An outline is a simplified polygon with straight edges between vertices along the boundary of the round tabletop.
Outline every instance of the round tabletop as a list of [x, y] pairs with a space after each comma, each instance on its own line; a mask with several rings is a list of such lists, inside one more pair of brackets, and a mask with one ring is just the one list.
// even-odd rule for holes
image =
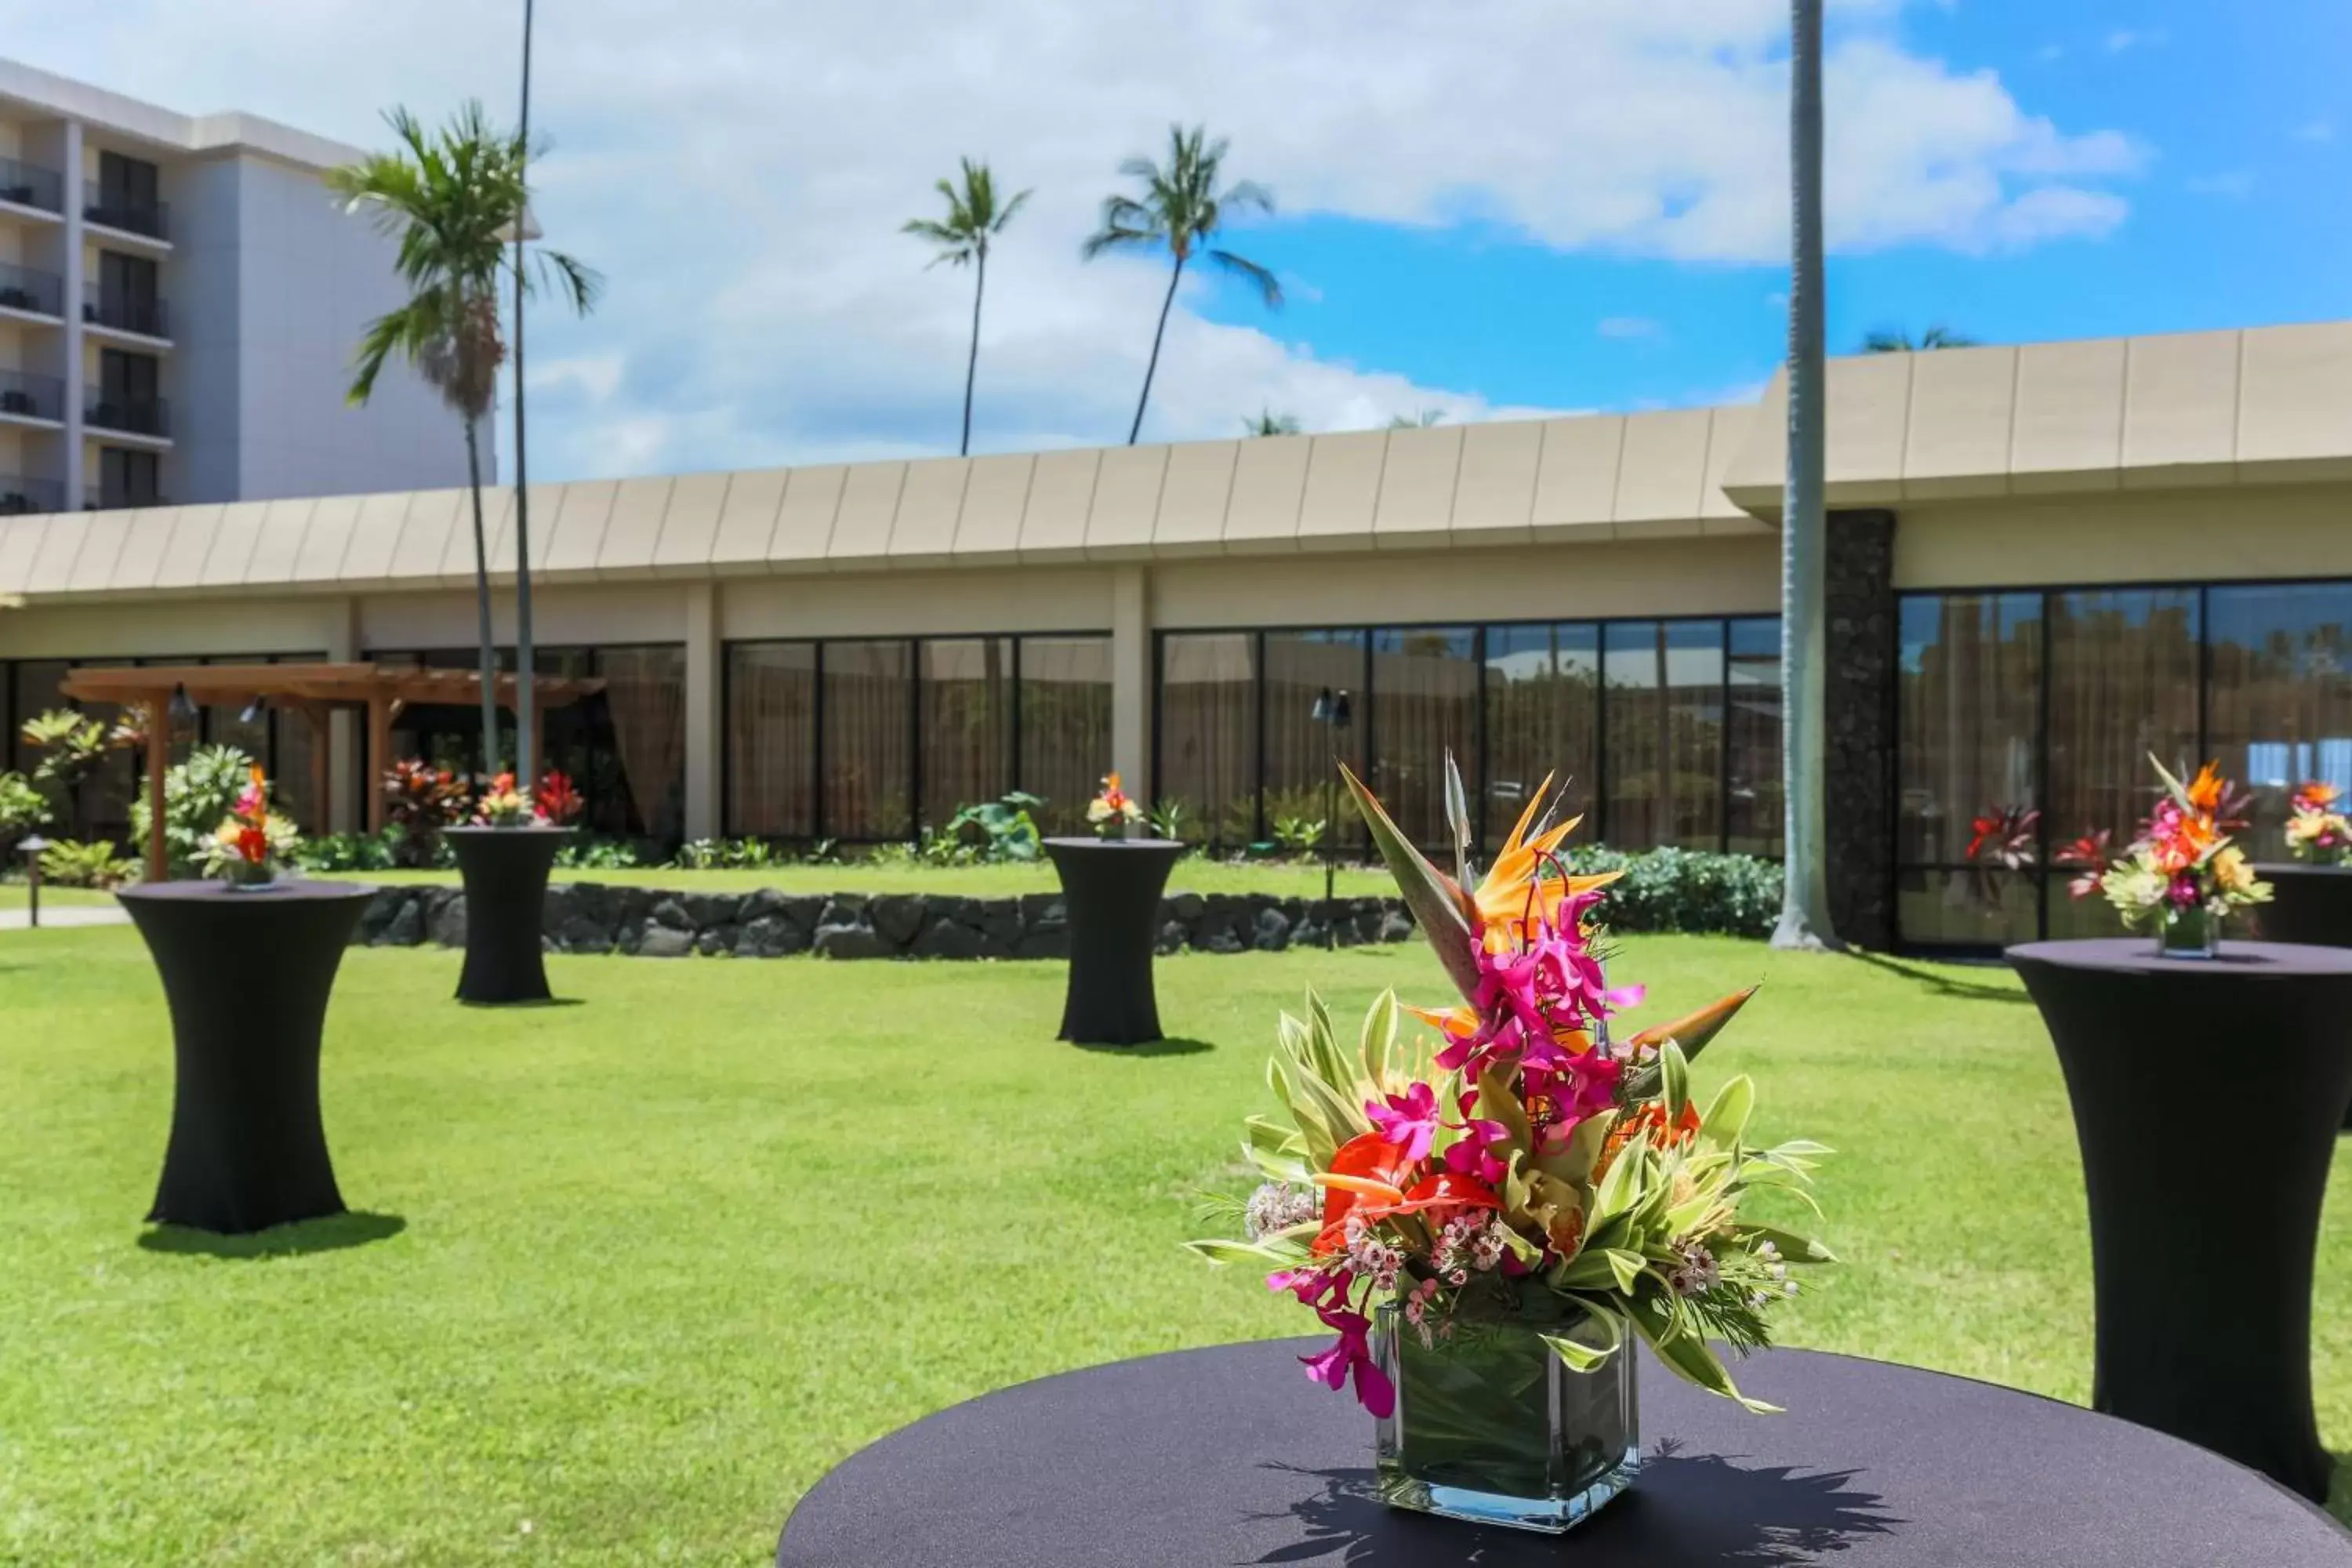
[[2315, 976], [2352, 976], [2352, 949], [2225, 939], [2213, 957], [2168, 957], [2157, 953], [2153, 937], [2137, 937], [2042, 942], [2011, 946], [2004, 953], [2011, 962], [2046, 964], [2059, 969], [2187, 979], [2263, 980]]
[[1181, 840], [1133, 837], [1122, 838], [1071, 836], [1045, 837], [1041, 842], [1049, 849], [1081, 850], [1105, 849], [1124, 853], [1154, 852], [1173, 858], [1180, 857], [1188, 847]]
[[234, 906], [257, 908], [297, 902], [312, 902], [372, 898], [378, 889], [371, 885], [339, 881], [289, 878], [260, 889], [235, 889], [217, 879], [187, 879], [136, 884], [117, 889], [116, 897], [129, 906], [216, 902]]
[[2295, 1568], [2352, 1564], [2352, 1538], [2318, 1510], [2254, 1472], [2159, 1433], [2041, 1397], [1935, 1373], [1821, 1352], [1769, 1351], [1736, 1368], [1743, 1392], [1787, 1407], [1787, 1415], [1758, 1416], [1678, 1381], [1645, 1356], [1639, 1378], [1644, 1466], [1632, 1490], [1561, 1540], [1389, 1510], [1373, 1494], [1370, 1418], [1348, 1399], [1307, 1382], [1295, 1359], [1320, 1343], [1289, 1340], [1177, 1352], [1051, 1377], [986, 1395], [929, 1417], [852, 1456], [808, 1493], [791, 1517], [776, 1556], [779, 1568], [1032, 1568], [1036, 1564], [1118, 1563], [1123, 1568], [1197, 1568], [1203, 1564], [1324, 1564], [1330, 1568], [1426, 1568], [1576, 1563], [1576, 1568], [1702, 1568], [1710, 1564], [1951, 1565], [2049, 1564], [2075, 1568]]

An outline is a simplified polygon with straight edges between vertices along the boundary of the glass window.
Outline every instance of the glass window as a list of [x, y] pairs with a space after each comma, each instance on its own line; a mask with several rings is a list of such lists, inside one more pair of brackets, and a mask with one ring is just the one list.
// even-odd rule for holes
[[1485, 703], [1486, 769], [1484, 838], [1489, 850], [1500, 844], [1548, 774], [1553, 779], [1553, 798], [1563, 814], [1587, 817], [1577, 837], [1587, 841], [1597, 837], [1598, 821], [1591, 816], [1596, 793], [1600, 669], [1600, 628], [1596, 623], [1491, 626], [1486, 629]]
[[1727, 626], [1727, 709], [1726, 716], [1726, 847], [1731, 851], [1777, 858], [1782, 852], [1785, 818], [1783, 797], [1780, 622], [1776, 616], [1733, 620]]
[[1905, 596], [1899, 606], [1897, 866], [1963, 865], [1973, 817], [1988, 809], [2031, 810], [2039, 805], [2037, 748], [2042, 656], [2042, 595], [2034, 593]]
[[2063, 843], [2104, 827], [2124, 841], [2153, 805], [2158, 786], [2149, 763], [2151, 754], [2182, 775], [2198, 764], [2199, 597], [2193, 587], [2155, 590], [2093, 591], [2053, 595], [2050, 605], [2046, 833], [2050, 842]]
[[1475, 805], [1481, 786], [1477, 757], [1478, 678], [1475, 632], [1469, 628], [1380, 629], [1371, 633], [1370, 742], [1375, 749], [1369, 783], [1400, 828], [1414, 841], [1432, 847], [1448, 843], [1444, 802], [1444, 759], [1450, 752], [1462, 773], [1467, 800]]
[[685, 763], [686, 656], [682, 644], [598, 648], [593, 654], [593, 672], [605, 682], [600, 707], [610, 734], [603, 733], [594, 697], [576, 706], [593, 730], [588, 752], [594, 792], [588, 803], [599, 830], [613, 833], [632, 832], [670, 842], [682, 837]]
[[922, 820], [926, 826], [943, 826], [961, 806], [994, 800], [1010, 788], [1012, 774], [1013, 650], [1011, 637], [931, 639], [920, 644]]
[[[1110, 638], [1104, 637], [1030, 637], [1020, 639], [1018, 787], [1046, 800], [1038, 820], [1041, 829], [1053, 835], [1087, 833], [1086, 810], [1112, 764], [1112, 661]], [[1127, 793], [1139, 800], [1148, 780], [1122, 781]]]
[[[1328, 822], [1334, 813], [1339, 844], [1360, 845], [1365, 841], [1361, 823], [1350, 807], [1338, 801], [1336, 762], [1343, 761], [1361, 773], [1361, 743], [1367, 703], [1364, 632], [1332, 631], [1267, 632], [1264, 638], [1265, 679], [1263, 818], [1269, 835], [1283, 819]], [[1312, 718], [1315, 702], [1321, 692], [1349, 692], [1351, 723], [1344, 731]]]
[[70, 665], [64, 660], [19, 660], [11, 665], [10, 751], [12, 770], [30, 774], [39, 761], [39, 752], [22, 737], [23, 725], [47, 711], [70, 706], [58, 690]]
[[1167, 634], [1160, 639], [1157, 752], [1159, 795], [1184, 805], [1188, 837], [1228, 847], [1245, 845], [1260, 837], [1256, 818], [1256, 637], [1249, 633]]
[[823, 690], [822, 726], [824, 788], [820, 830], [824, 837], [853, 841], [904, 839], [912, 832], [911, 752], [914, 691], [911, 646], [904, 639], [829, 642], [823, 646], [820, 664]]
[[2256, 858], [2283, 858], [2286, 850], [2281, 834], [2293, 788], [2305, 781], [2324, 780], [2352, 795], [2352, 583], [2214, 587], [2209, 596], [2207, 749], [2217, 756], [2225, 775], [2241, 780], [2255, 795], [2242, 840]]
[[732, 644], [727, 648], [727, 795], [725, 832], [732, 837], [810, 837], [816, 832], [814, 803], [816, 650], [813, 642]]
[[1718, 847], [1722, 832], [1724, 644], [1722, 622], [1643, 622], [1611, 623], [1604, 629], [1605, 725], [1604, 775], [1604, 830], [1610, 844], [1631, 849], [1667, 844], [1711, 849]]

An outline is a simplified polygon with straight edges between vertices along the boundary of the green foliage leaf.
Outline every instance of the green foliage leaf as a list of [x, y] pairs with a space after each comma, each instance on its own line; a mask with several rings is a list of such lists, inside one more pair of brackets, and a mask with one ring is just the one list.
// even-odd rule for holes
[[1671, 1038], [1661, 1047], [1660, 1061], [1662, 1105], [1669, 1128], [1678, 1126], [1689, 1100], [1688, 1063], [1679, 1045]]
[[1737, 1234], [1752, 1247], [1755, 1243], [1769, 1241], [1777, 1248], [1783, 1261], [1792, 1264], [1825, 1264], [1838, 1261], [1829, 1248], [1817, 1239], [1769, 1226], [1743, 1224], [1737, 1226]]
[[1745, 1074], [1734, 1076], [1721, 1087], [1701, 1118], [1706, 1134], [1726, 1144], [1737, 1143], [1741, 1138], [1752, 1110], [1755, 1098], [1753, 1079]]
[[1588, 1345], [1565, 1335], [1541, 1335], [1544, 1341], [1570, 1370], [1580, 1373], [1592, 1372], [1604, 1364], [1622, 1349], [1623, 1342], [1622, 1321], [1614, 1311], [1588, 1301], [1586, 1306], [1591, 1322], [1607, 1343], [1600, 1346]]

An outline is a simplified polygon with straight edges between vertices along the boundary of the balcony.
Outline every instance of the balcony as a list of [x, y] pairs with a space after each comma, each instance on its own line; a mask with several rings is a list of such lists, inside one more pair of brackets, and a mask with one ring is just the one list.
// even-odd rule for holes
[[169, 206], [160, 199], [135, 197], [118, 191], [104, 191], [95, 182], [85, 184], [83, 216], [85, 220], [124, 233], [165, 242], [169, 241]]
[[0, 418], [30, 419], [56, 422], [63, 419], [63, 384], [56, 378], [18, 371], [0, 369]]
[[60, 511], [64, 506], [64, 487], [59, 481], [0, 473], [0, 517]]
[[56, 275], [0, 262], [0, 309], [62, 319], [63, 283]]
[[166, 303], [162, 300], [131, 298], [93, 286], [86, 288], [82, 311], [84, 322], [163, 341], [170, 337]]
[[64, 182], [57, 172], [7, 158], [0, 158], [0, 201], [62, 216]]
[[135, 436], [164, 439], [170, 438], [169, 404], [161, 396], [132, 398], [101, 393], [93, 397], [86, 408], [86, 423], [93, 428]]

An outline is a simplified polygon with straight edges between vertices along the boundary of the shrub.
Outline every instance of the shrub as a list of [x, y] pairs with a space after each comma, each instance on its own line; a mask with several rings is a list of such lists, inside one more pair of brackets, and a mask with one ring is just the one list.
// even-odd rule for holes
[[924, 833], [921, 858], [936, 863], [994, 863], [1035, 861], [1042, 854], [1042, 840], [1032, 812], [1046, 804], [1041, 797], [1014, 790], [992, 802], [963, 805], [942, 827]]
[[21, 773], [0, 771], [0, 850], [11, 847], [20, 837], [51, 821], [52, 815], [47, 796]]
[[679, 868], [698, 870], [719, 869], [761, 869], [788, 862], [789, 858], [762, 838], [698, 839], [682, 844], [671, 863]]
[[[200, 864], [204, 847], [230, 813], [251, 774], [252, 760], [239, 749], [226, 744], [196, 747], [185, 762], [169, 767], [164, 777], [164, 839], [170, 875], [178, 879], [203, 875]], [[131, 837], [133, 844], [145, 845], [150, 830], [150, 807], [143, 793], [131, 803]]]
[[408, 836], [400, 827], [387, 827], [375, 834], [355, 833], [327, 834], [304, 839], [294, 851], [293, 861], [307, 871], [324, 873], [385, 870], [397, 867]]
[[390, 820], [402, 835], [398, 863], [408, 866], [426, 866], [446, 863], [446, 849], [436, 837], [439, 829], [467, 822], [473, 805], [469, 783], [459, 773], [419, 757], [398, 761], [383, 774], [383, 783]]
[[559, 850], [555, 864], [562, 868], [587, 869], [617, 869], [635, 867], [642, 863], [634, 844], [626, 840], [592, 838], [576, 841]]
[[52, 842], [39, 856], [43, 879], [60, 887], [110, 889], [135, 879], [141, 868], [136, 861], [119, 856], [115, 845], [105, 841], [84, 842], [68, 839]]
[[1782, 871], [1779, 863], [1744, 855], [1663, 847], [1631, 854], [1601, 846], [1572, 847], [1567, 858], [1570, 869], [1580, 875], [1622, 869], [1623, 875], [1611, 887], [1601, 914], [1611, 930], [1620, 932], [1716, 932], [1759, 938], [1769, 936], [1782, 900]]
[[47, 710], [22, 723], [20, 732], [24, 742], [42, 753], [31, 778], [67, 816], [69, 824], [78, 827], [80, 820], [80, 784], [102, 763], [108, 752], [131, 742], [138, 737], [135, 729], [121, 724], [112, 729], [69, 708]]

